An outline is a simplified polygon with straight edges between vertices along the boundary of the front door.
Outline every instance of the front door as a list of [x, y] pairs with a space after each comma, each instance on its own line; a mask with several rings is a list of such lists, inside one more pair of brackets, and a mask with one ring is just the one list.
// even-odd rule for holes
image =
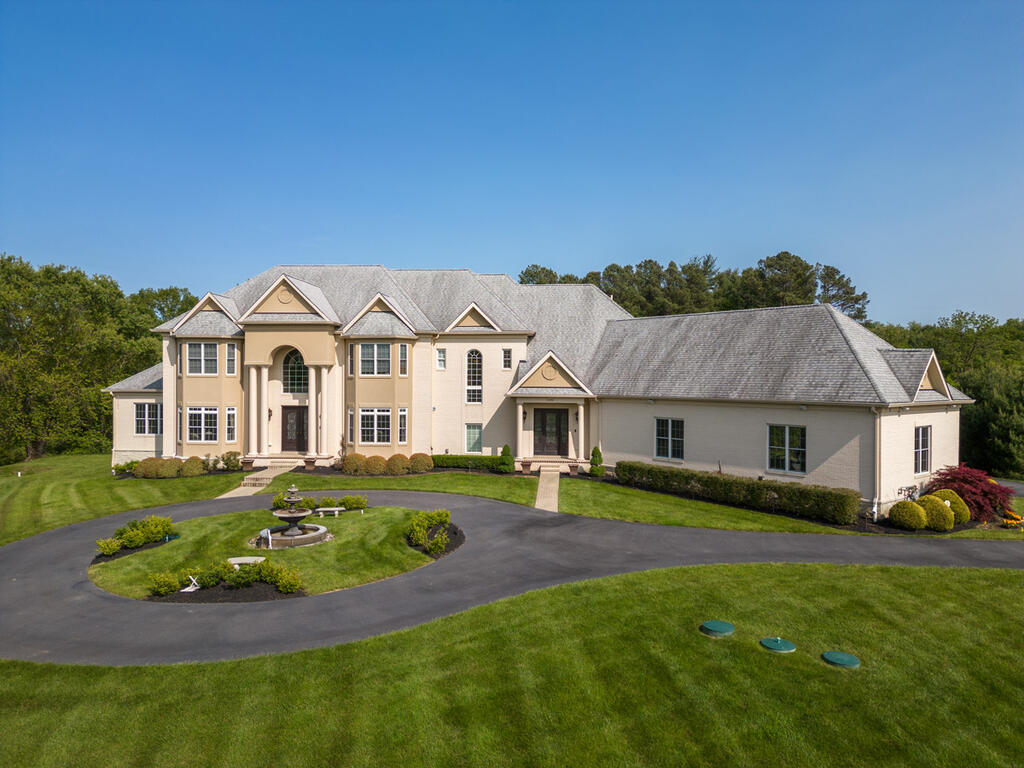
[[547, 409], [535, 408], [534, 413], [534, 455], [553, 455], [562, 456], [567, 455], [568, 441], [568, 409]]
[[307, 406], [282, 406], [282, 434], [281, 445], [282, 451], [296, 452], [307, 452]]

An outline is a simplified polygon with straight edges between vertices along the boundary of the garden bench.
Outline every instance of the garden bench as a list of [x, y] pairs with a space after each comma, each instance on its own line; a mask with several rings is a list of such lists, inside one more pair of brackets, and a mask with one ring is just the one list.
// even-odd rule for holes
[[320, 518], [324, 518], [324, 513], [332, 513], [337, 518], [340, 512], [347, 510], [343, 507], [319, 507], [314, 510], [318, 513]]
[[258, 556], [249, 556], [245, 557], [238, 557], [228, 558], [227, 560], [232, 566], [233, 564], [235, 570], [239, 570], [240, 565], [246, 564], [247, 565], [263, 562], [266, 558]]

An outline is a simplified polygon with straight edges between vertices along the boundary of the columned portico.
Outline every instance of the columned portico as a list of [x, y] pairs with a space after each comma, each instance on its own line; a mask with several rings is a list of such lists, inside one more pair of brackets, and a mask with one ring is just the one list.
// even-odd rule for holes
[[264, 456], [269, 455], [269, 430], [270, 426], [267, 414], [269, 407], [269, 365], [260, 365], [259, 399], [257, 417], [259, 424], [260, 441], [259, 450], [259, 455]]
[[308, 370], [307, 439], [307, 457], [312, 458], [317, 455], [318, 445], [317, 395], [317, 370], [315, 366], [309, 366]]
[[327, 436], [331, 422], [332, 414], [331, 403], [329, 395], [329, 389], [327, 385], [329, 372], [329, 366], [320, 366], [320, 385], [319, 389], [320, 401], [318, 452], [320, 456], [327, 456], [330, 452], [327, 442]]
[[253, 456], [259, 454], [259, 423], [258, 416], [259, 412], [258, 377], [257, 367], [250, 365], [248, 369], [248, 390], [247, 395], [248, 427], [247, 431], [248, 439], [248, 455]]
[[515, 438], [515, 456], [517, 461], [527, 461], [533, 465], [553, 463], [560, 464], [565, 469], [574, 467], [588, 460], [586, 436], [586, 400], [582, 397], [541, 396], [535, 389], [529, 396], [517, 397], [513, 394], [516, 402], [514, 434]]

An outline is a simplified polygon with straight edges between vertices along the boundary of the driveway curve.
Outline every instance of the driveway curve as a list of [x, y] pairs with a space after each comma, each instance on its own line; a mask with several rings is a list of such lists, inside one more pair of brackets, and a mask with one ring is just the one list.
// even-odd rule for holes
[[49, 531], [0, 547], [0, 657], [41, 662], [114, 665], [135, 665], [222, 660], [341, 644], [410, 627], [531, 590], [574, 581], [655, 568], [714, 563], [780, 562], [1024, 568], [1024, 542], [953, 539], [748, 532], [649, 525], [559, 514], [476, 497], [422, 492], [364, 491], [373, 506], [390, 505], [424, 509], [449, 508], [454, 522], [466, 532], [466, 543], [449, 556], [418, 569], [382, 581], [305, 598], [257, 603], [213, 604], [169, 604], [133, 600], [108, 593], [94, 586], [86, 574], [97, 540], [126, 520], [146, 514], [163, 514], [179, 521], [255, 508], [269, 502], [269, 497], [226, 498], [159, 507], [100, 518]]

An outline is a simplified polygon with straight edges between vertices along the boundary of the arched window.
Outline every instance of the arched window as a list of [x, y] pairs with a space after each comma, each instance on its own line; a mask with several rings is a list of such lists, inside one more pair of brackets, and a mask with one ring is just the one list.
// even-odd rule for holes
[[471, 350], [467, 353], [466, 374], [466, 403], [482, 403], [482, 354], [477, 350]]
[[288, 393], [308, 393], [308, 370], [301, 353], [297, 349], [293, 349], [286, 354], [283, 363], [282, 377], [283, 383], [283, 392]]

